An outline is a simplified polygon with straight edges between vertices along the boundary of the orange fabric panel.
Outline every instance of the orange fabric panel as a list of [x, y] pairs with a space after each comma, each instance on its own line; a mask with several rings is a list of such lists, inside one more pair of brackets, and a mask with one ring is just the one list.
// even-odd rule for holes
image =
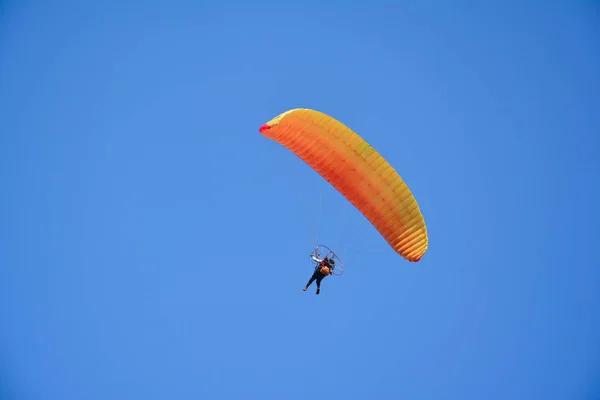
[[389, 163], [363, 139], [342, 123], [327, 115], [317, 111], [306, 109], [294, 109], [279, 115], [261, 127], [260, 131], [263, 135], [280, 143], [298, 156], [329, 182], [369, 220], [395, 251], [407, 260], [415, 262], [421, 259], [428, 247], [428, 238], [425, 222], [418, 205], [407, 185]]

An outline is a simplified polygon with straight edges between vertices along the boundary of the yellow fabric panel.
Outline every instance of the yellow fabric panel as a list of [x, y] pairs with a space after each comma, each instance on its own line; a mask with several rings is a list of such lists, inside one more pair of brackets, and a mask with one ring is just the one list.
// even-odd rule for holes
[[407, 260], [415, 262], [421, 259], [428, 247], [428, 238], [425, 222], [418, 205], [407, 185], [389, 163], [363, 139], [342, 123], [327, 115], [317, 111], [306, 109], [294, 109], [279, 115], [261, 127], [260, 132], [265, 136], [276, 141], [297, 155], [337, 189], [345, 197], [370, 221], [395, 251]]

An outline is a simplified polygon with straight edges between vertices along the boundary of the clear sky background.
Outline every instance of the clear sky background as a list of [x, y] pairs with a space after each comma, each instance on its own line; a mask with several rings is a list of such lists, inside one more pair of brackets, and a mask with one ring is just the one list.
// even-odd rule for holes
[[[0, 5], [0, 398], [13, 400], [200, 399], [300, 399], [567, 400], [600, 398], [600, 267], [594, 246], [598, 246], [600, 151], [600, 8], [592, 1], [501, 2], [464, 6], [451, 2], [309, 2], [73, 1], [3, 1]], [[290, 151], [259, 134], [258, 127], [283, 111], [298, 107], [318, 109], [344, 122], [371, 143], [399, 172], [416, 196], [429, 228], [430, 246], [421, 263], [409, 263], [396, 254], [358, 211]], [[324, 279], [321, 295], [301, 290], [313, 271], [308, 255], [318, 240], [338, 251], [347, 269], [343, 276]]]

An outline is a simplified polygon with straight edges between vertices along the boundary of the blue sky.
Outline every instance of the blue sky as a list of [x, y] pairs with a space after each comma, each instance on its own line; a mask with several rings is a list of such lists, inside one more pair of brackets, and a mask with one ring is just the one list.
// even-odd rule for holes
[[[594, 247], [598, 238], [600, 97], [600, 12], [595, 2], [496, 3], [467, 7], [436, 2], [276, 3], [123, 1], [4, 1], [0, 7], [0, 392], [2, 399], [400, 399], [593, 399], [600, 395], [600, 273]], [[392, 251], [361, 214], [293, 154], [259, 134], [258, 127], [282, 111], [297, 107], [313, 108], [338, 118], [364, 137], [397, 169], [413, 191], [428, 224], [430, 248], [420, 263], [408, 263]], [[337, 250], [346, 266], [344, 276], [324, 279], [321, 295], [301, 290], [312, 272], [308, 255], [317, 240]]]

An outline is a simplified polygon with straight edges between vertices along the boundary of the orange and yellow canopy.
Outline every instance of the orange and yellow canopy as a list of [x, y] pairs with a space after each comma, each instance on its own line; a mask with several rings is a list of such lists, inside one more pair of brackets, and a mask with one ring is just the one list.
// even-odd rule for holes
[[414, 197], [405, 182], [388, 162], [362, 138], [342, 123], [323, 113], [308, 109], [293, 109], [279, 115], [260, 127], [260, 132], [265, 136], [276, 141], [287, 148], [303, 160], [331, 184], [367, 218], [394, 250], [408, 261], [417, 262], [422, 258], [428, 247], [428, 237], [424, 218]]

